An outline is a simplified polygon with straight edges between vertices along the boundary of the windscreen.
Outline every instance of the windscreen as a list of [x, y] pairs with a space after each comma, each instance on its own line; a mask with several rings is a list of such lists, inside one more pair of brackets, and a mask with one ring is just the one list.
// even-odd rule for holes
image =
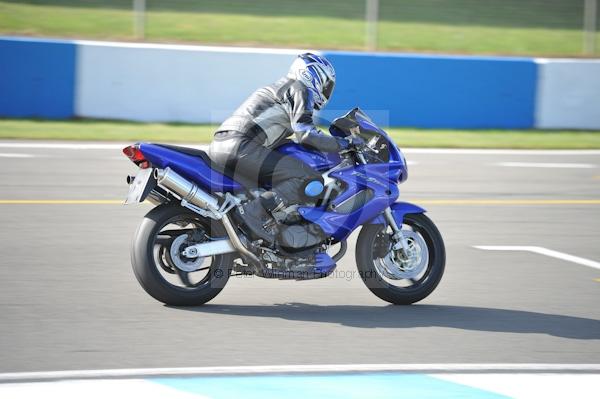
[[331, 125], [330, 130], [333, 135], [340, 136], [358, 135], [367, 143], [368, 147], [373, 149], [371, 163], [374, 159], [380, 162], [400, 161], [402, 158], [397, 149], [385, 131], [380, 128], [359, 108], [355, 108], [343, 116], [337, 119]]

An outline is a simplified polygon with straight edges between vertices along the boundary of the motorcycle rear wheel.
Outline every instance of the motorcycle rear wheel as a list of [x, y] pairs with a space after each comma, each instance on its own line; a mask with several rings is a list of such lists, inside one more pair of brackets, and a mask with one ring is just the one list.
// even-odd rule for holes
[[406, 214], [401, 229], [411, 236], [411, 245], [415, 247], [423, 245], [427, 248], [420, 248], [416, 256], [415, 268], [411, 269], [409, 263], [404, 265], [391, 260], [391, 241], [387, 241], [392, 229], [382, 224], [365, 225], [359, 235], [356, 247], [356, 260], [360, 277], [371, 292], [384, 301], [399, 305], [408, 305], [422, 300], [432, 293], [439, 283], [443, 275], [445, 267], [445, 249], [442, 237], [435, 225], [425, 214]]
[[[155, 299], [168, 305], [179, 306], [195, 306], [204, 304], [214, 298], [224, 287], [227, 282], [232, 270], [235, 254], [228, 254], [210, 257], [210, 267], [201, 262], [197, 269], [187, 272], [177, 267], [175, 262], [170, 255], [170, 246], [176, 238], [188, 233], [192, 234], [201, 231], [205, 240], [225, 237], [227, 233], [221, 223], [203, 217], [177, 204], [165, 204], [152, 209], [143, 219], [134, 236], [131, 252], [131, 260], [134, 273], [138, 281], [144, 290]], [[191, 273], [200, 274], [201, 278], [198, 282], [192, 282]], [[176, 226], [170, 230], [164, 230], [166, 226]], [[193, 265], [193, 259], [188, 262]], [[192, 227], [185, 229], [188, 225]]]

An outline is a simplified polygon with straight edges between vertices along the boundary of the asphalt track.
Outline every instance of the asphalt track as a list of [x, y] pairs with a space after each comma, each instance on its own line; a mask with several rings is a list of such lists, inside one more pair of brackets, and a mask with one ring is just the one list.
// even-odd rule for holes
[[[136, 227], [150, 205], [122, 206], [117, 203], [126, 195], [125, 175], [136, 170], [115, 148], [83, 149], [21, 146], [11, 142], [0, 142], [0, 360], [0, 372], [131, 368], [307, 364], [444, 363], [600, 363], [600, 270], [594, 267], [600, 259], [600, 152], [408, 151], [410, 177], [402, 188], [401, 198], [423, 204], [444, 235], [447, 249], [447, 271], [439, 288], [422, 303], [408, 307], [390, 306], [372, 295], [358, 278], [353, 256], [354, 238], [349, 243], [350, 249], [333, 276], [319, 281], [298, 282], [265, 280], [258, 278], [232, 278], [223, 292], [207, 306], [186, 309], [166, 307], [150, 298], [138, 285], [130, 269], [129, 244]], [[528, 251], [485, 251], [473, 246], [528, 246], [541, 247], [589, 260], [587, 265]]]

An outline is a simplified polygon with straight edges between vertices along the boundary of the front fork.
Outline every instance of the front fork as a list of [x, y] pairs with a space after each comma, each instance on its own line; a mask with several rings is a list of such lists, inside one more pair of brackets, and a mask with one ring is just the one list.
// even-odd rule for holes
[[[390, 226], [394, 234], [392, 236], [392, 244], [393, 242], [392, 250], [399, 251], [405, 260], [408, 256], [409, 252], [409, 248], [407, 240], [403, 233], [401, 229], [394, 218], [391, 208], [388, 206], [384, 211], [384, 216], [387, 222]], [[356, 154], [358, 159], [358, 163], [363, 164], [368, 164], [362, 152], [358, 151]]]
[[392, 250], [396, 251], [400, 250], [401, 254], [406, 258], [409, 252], [408, 242], [401, 229], [398, 225], [393, 215], [390, 207], [387, 207], [384, 211], [384, 216], [387, 222], [392, 229], [393, 233], [392, 238], [392, 244], [393, 242]]

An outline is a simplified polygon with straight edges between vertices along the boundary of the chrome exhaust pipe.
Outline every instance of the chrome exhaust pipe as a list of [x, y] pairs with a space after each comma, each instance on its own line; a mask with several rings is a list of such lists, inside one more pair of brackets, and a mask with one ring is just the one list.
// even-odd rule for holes
[[263, 267], [261, 262], [256, 255], [247, 249], [241, 241], [230, 220], [229, 215], [225, 214], [221, 220], [230, 239], [232, 244], [238, 251], [242, 257], [254, 266], [256, 271], [260, 271]]
[[178, 195], [184, 200], [198, 207], [212, 211], [218, 211], [219, 207], [218, 200], [214, 197], [207, 193], [196, 185], [178, 174], [168, 167], [164, 169], [155, 169], [154, 176], [157, 180], [158, 184], [172, 191]]
[[[177, 194], [184, 200], [200, 208], [207, 209], [218, 214], [219, 206], [217, 199], [204, 191], [195, 184], [186, 179], [167, 167], [164, 169], [155, 169], [154, 176], [157, 180], [158, 184]], [[240, 254], [243, 258], [254, 266], [257, 272], [264, 267], [258, 257], [248, 250], [241, 241], [228, 215], [223, 213], [221, 220], [233, 246]]]

